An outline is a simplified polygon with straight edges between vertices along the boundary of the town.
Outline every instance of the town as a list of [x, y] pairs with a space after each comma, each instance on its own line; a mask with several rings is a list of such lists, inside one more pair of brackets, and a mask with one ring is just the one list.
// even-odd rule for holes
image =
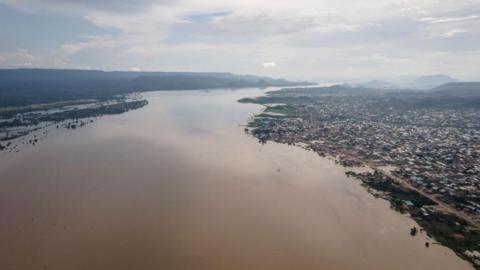
[[[362, 173], [348, 172], [348, 176], [353, 176], [361, 180], [374, 194], [390, 201], [396, 210], [406, 210], [440, 242], [449, 246], [464, 258], [470, 249], [479, 249], [477, 232], [479, 228], [480, 212], [480, 110], [476, 108], [432, 107], [408, 106], [397, 100], [392, 100], [391, 96], [368, 93], [354, 93], [351, 88], [341, 88], [335, 89], [323, 88], [307, 90], [303, 89], [286, 89], [268, 94], [259, 98], [240, 100], [266, 105], [266, 109], [260, 114], [254, 117], [246, 130], [251, 133], [263, 143], [270, 141], [282, 143], [303, 145], [305, 149], [313, 150], [321, 156], [335, 157], [336, 162], [346, 167], [365, 166], [371, 168], [372, 172]], [[432, 216], [437, 219], [453, 221], [449, 229], [439, 230], [438, 224], [431, 222]], [[466, 240], [469, 244], [465, 247], [465, 241], [454, 241], [456, 238]], [[478, 258], [470, 257], [470, 261], [479, 263]]]

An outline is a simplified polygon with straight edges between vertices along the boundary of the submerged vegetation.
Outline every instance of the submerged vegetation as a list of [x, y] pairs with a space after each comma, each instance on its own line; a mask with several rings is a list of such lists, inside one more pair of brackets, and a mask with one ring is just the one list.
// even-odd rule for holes
[[[407, 213], [421, 226], [422, 230], [426, 232], [428, 236], [434, 239], [439, 243], [452, 249], [456, 254], [464, 259], [469, 261], [478, 269], [480, 269], [479, 261], [476, 257], [471, 255], [473, 251], [478, 250], [480, 246], [480, 233], [478, 229], [457, 216], [441, 210], [435, 202], [416, 191], [405, 187], [398, 183], [393, 179], [377, 171], [372, 172], [358, 173], [348, 170], [347, 175], [361, 180], [363, 185], [368, 188], [369, 192], [390, 202], [392, 208], [401, 213]], [[412, 236], [416, 236], [416, 228], [414, 233], [411, 232]]]
[[[0, 151], [19, 151], [19, 145], [14, 140], [46, 128], [50, 126], [55, 126], [58, 128], [76, 129], [92, 122], [94, 118], [104, 115], [109, 115], [120, 114], [132, 110], [138, 109], [148, 104], [147, 101], [138, 97], [128, 97], [120, 96], [110, 100], [104, 101], [85, 100], [62, 102], [47, 104], [4, 108], [0, 113]], [[35, 134], [32, 138], [22, 143], [36, 144], [41, 136]], [[45, 132], [40, 134], [46, 134]]]

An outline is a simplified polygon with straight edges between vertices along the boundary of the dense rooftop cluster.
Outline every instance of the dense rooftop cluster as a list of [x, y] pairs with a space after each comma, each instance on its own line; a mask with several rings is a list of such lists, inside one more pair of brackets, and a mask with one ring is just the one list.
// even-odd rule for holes
[[[394, 166], [393, 175], [403, 178], [419, 189], [434, 196], [477, 219], [480, 219], [480, 110], [468, 108], [408, 108], [396, 106], [386, 98], [367, 95], [343, 95], [332, 93], [306, 98], [291, 97], [291, 104], [281, 93], [277, 97], [284, 103], [270, 106], [250, 123], [254, 135], [264, 142], [268, 140], [285, 143], [303, 143], [321, 155], [329, 155], [337, 157], [342, 164], [347, 165], [369, 164], [375, 166]], [[269, 102], [275, 103], [275, 94]]]

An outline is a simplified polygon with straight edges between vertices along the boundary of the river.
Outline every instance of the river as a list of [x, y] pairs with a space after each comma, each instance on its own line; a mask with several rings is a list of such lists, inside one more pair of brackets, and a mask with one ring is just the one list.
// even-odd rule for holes
[[19, 152], [0, 156], [0, 269], [17, 270], [50, 269], [69, 270], [194, 269], [199, 270], [234, 269], [318, 269], [329, 270], [416, 269], [473, 269], [447, 248], [435, 244], [425, 248], [426, 235], [409, 236], [410, 228], [417, 224], [409, 218], [390, 209], [388, 202], [373, 197], [356, 181], [345, 176], [345, 169], [324, 158], [298, 147], [269, 143], [262, 145], [254, 138], [244, 133], [243, 124], [262, 108], [258, 105], [237, 103], [238, 98], [261, 95], [262, 91], [255, 89], [237, 90], [153, 92], [144, 94], [150, 103], [144, 108], [119, 115], [101, 117], [93, 123], [77, 130], [52, 130], [48, 137], [35, 146], [27, 146]]

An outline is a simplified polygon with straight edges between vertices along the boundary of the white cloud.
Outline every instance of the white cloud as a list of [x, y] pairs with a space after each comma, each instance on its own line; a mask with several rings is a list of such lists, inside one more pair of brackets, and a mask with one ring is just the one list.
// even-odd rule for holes
[[7, 67], [43, 67], [54, 66], [51, 58], [35, 56], [29, 50], [23, 49], [18, 49], [12, 52], [0, 52], [0, 65]]
[[[4, 3], [23, 11], [43, 15], [81, 18], [110, 33], [105, 35], [94, 34], [72, 40], [64, 40], [48, 51], [31, 49], [28, 53], [38, 59], [24, 60], [19, 57], [7, 56], [3, 62], [12, 63], [17, 59], [18, 63], [47, 64], [54, 62], [56, 66], [72, 65], [80, 67], [89, 66], [113, 69], [129, 69], [134, 66], [143, 70], [153, 70], [229, 71], [241, 73], [265, 73], [274, 76], [307, 79], [323, 74], [327, 76], [381, 76], [409, 70], [425, 73], [439, 73], [439, 69], [449, 69], [452, 76], [476, 76], [480, 62], [479, 57], [472, 57], [472, 52], [480, 50], [480, 8], [477, 1], [467, 0], [383, 0], [264, 0], [221, 1], [213, 0], [108, 0], [104, 1], [44, 0], [0, 0]], [[278, 67], [274, 61], [258, 65], [258, 59], [274, 59], [282, 64]], [[203, 14], [202, 20], [191, 19]]]
[[89, 49], [94, 49], [103, 48], [114, 47], [119, 44], [115, 39], [110, 36], [91, 36], [87, 37], [85, 41], [74, 43], [69, 43], [61, 45], [61, 49], [66, 56], [75, 54], [81, 51]]
[[470, 16], [456, 17], [425, 17], [420, 19], [420, 21], [424, 22], [435, 23], [442, 23], [459, 22], [463, 21], [476, 20], [480, 19], [480, 15], [468, 15]]
[[262, 67], [267, 69], [269, 68], [273, 68], [277, 66], [278, 65], [274, 62], [265, 62], [261, 64]]
[[446, 32], [439, 36], [449, 38], [459, 35], [458, 34], [468, 33], [468, 31], [464, 29], [458, 28], [454, 29], [452, 29]]

